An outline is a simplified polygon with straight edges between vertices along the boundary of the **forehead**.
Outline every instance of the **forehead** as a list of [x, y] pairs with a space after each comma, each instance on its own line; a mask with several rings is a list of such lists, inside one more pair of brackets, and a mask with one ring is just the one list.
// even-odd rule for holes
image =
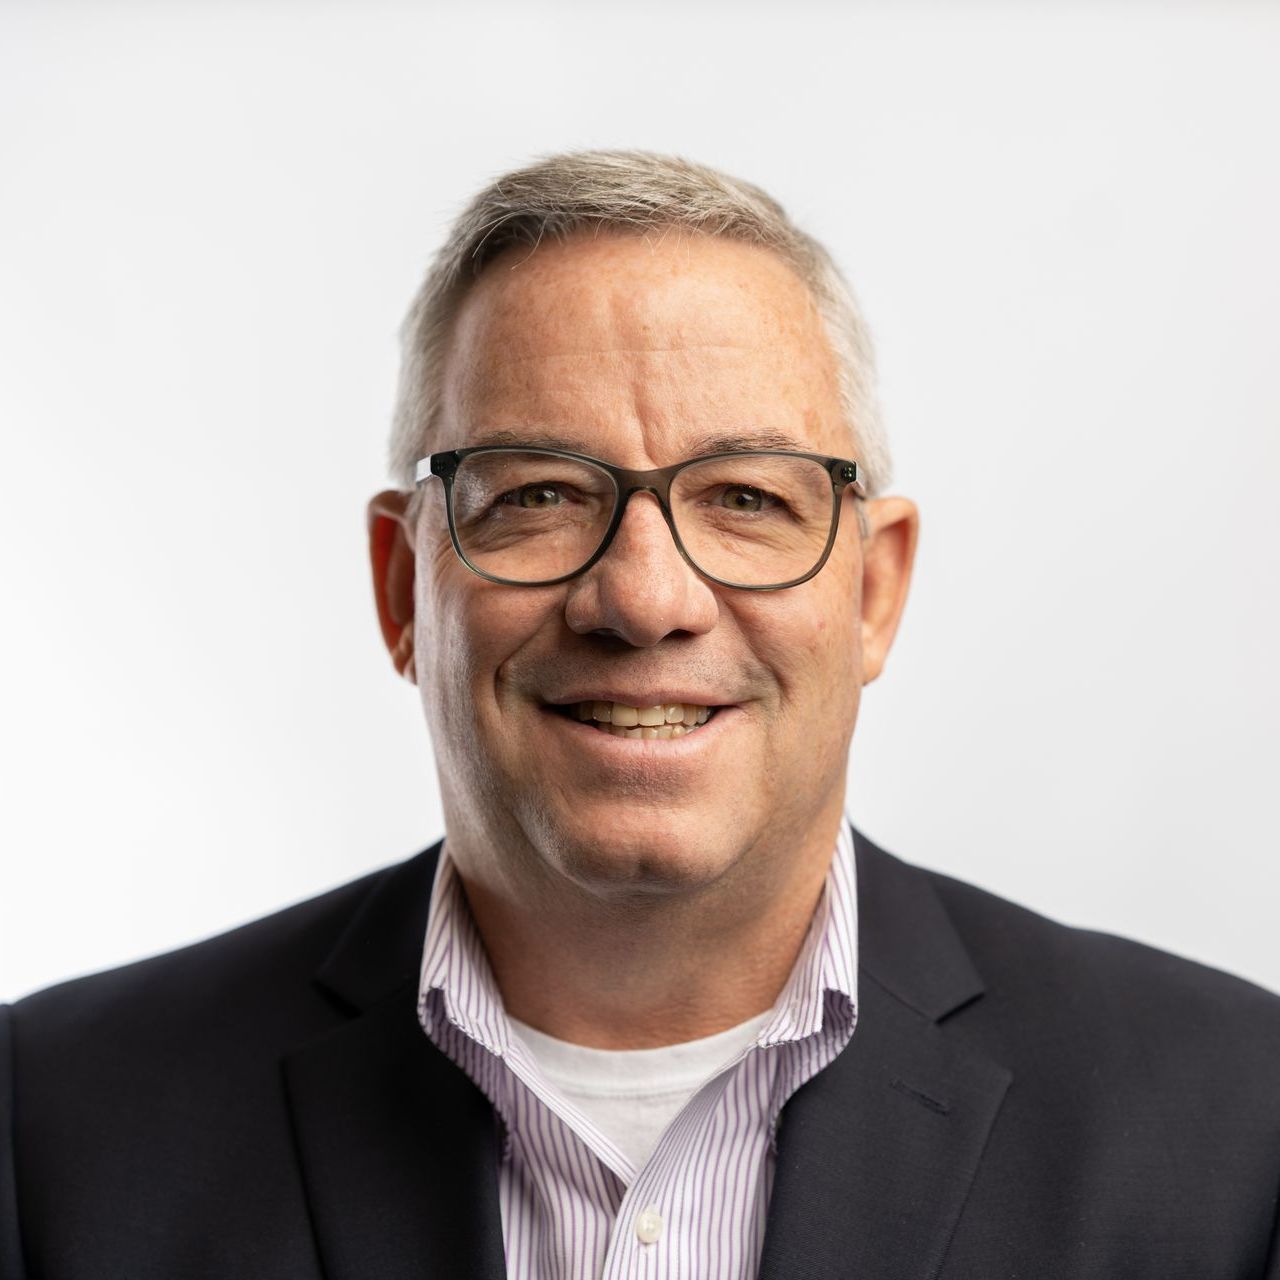
[[683, 442], [710, 432], [790, 434], [800, 446], [836, 452], [847, 447], [834, 362], [812, 295], [790, 266], [770, 250], [726, 239], [672, 231], [645, 235], [610, 232], [508, 250], [493, 261], [465, 297], [456, 315], [445, 367], [441, 447], [457, 447], [496, 431], [573, 433], [586, 448], [622, 450], [673, 461]]

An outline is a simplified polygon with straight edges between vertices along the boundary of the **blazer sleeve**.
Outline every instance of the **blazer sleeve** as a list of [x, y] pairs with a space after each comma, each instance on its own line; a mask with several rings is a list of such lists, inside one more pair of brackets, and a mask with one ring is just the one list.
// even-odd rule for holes
[[23, 1280], [25, 1273], [19, 1236], [16, 1178], [14, 1095], [14, 1067], [12, 1009], [6, 1004], [0, 1004], [0, 1280]]

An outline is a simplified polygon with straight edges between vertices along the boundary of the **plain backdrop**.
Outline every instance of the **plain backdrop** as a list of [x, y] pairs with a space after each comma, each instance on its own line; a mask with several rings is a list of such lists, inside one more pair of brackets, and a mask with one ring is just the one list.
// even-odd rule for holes
[[0, 998], [186, 943], [412, 854], [442, 832], [432, 756], [413, 690], [394, 676], [377, 633], [366, 566], [364, 500], [381, 486], [401, 315], [450, 218], [482, 182], [538, 154], [576, 146], [635, 146], [678, 152], [762, 183], [831, 248], [855, 285], [877, 338], [898, 491], [919, 502], [924, 520], [913, 592], [886, 675], [867, 691], [851, 762], [848, 813], [899, 856], [973, 881], [1061, 920], [1129, 935], [1280, 988], [1277, 799], [1280, 631], [1280, 250], [1280, 10], [1265, 4], [756, 5], [63, 3], [0, 4], [0, 590], [0, 858]]

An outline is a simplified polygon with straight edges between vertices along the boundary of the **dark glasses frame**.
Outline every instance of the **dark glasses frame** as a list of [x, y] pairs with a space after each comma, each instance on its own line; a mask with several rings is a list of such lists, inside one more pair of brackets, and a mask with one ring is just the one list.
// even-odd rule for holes
[[[454, 550], [464, 565], [483, 579], [507, 586], [551, 586], [570, 581], [593, 567], [607, 552], [621, 523], [631, 496], [644, 491], [653, 494], [680, 554], [695, 572], [709, 581], [738, 590], [765, 591], [782, 590], [802, 584], [816, 575], [825, 565], [838, 533], [842, 494], [848, 487], [859, 500], [867, 497], [857, 461], [812, 453], [786, 450], [741, 450], [703, 455], [651, 471], [622, 468], [592, 456], [554, 448], [503, 444], [488, 445], [438, 452], [417, 461], [415, 468], [415, 487], [420, 487], [435, 475], [444, 483], [449, 531]], [[832, 517], [827, 541], [816, 564], [802, 576], [776, 584], [741, 584], [716, 577], [699, 566], [687, 551], [681, 539], [670, 505], [671, 484], [679, 473], [689, 467], [714, 460], [769, 456], [807, 459], [818, 464], [828, 473], [832, 487]], [[478, 567], [469, 560], [460, 543], [454, 517], [453, 482], [461, 463], [468, 457], [487, 453], [535, 454], [566, 459], [593, 466], [611, 477], [615, 490], [614, 511], [599, 545], [587, 561], [573, 572], [545, 580], [529, 581], [501, 578]]]

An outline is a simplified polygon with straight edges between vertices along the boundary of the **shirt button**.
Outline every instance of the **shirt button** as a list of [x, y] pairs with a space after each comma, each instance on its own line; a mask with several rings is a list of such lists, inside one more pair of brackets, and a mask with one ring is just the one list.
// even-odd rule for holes
[[635, 1219], [635, 1228], [637, 1236], [643, 1243], [648, 1244], [656, 1242], [660, 1237], [663, 1227], [663, 1220], [656, 1205], [650, 1205], [640, 1212]]

